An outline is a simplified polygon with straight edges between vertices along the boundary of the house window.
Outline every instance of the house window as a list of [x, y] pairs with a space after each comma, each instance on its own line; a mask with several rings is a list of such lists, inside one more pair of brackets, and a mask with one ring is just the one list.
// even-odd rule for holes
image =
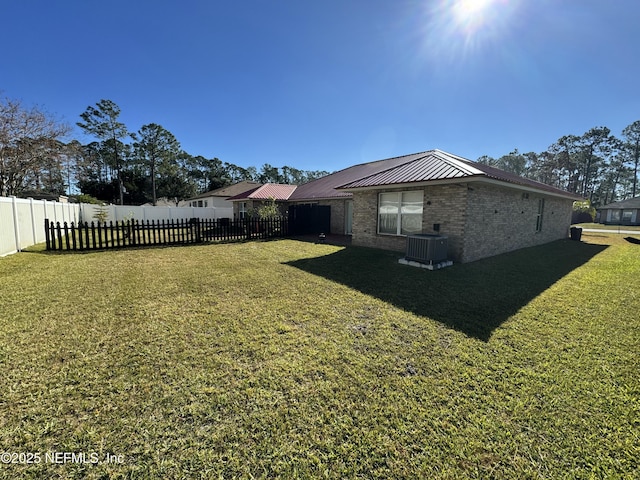
[[407, 235], [422, 232], [423, 191], [412, 191], [407, 192], [380, 193], [379, 197], [378, 218], [378, 233], [382, 234], [397, 235]]
[[543, 219], [544, 207], [544, 199], [542, 198], [538, 200], [538, 212], [536, 218], [536, 232], [541, 232], [542, 230]]
[[205, 200], [204, 203], [204, 207], [207, 207], [208, 205], [208, 201]]
[[247, 202], [239, 202], [239, 217], [240, 219], [244, 219], [246, 217], [247, 211]]
[[200, 200], [198, 202], [198, 207], [202, 207], [203, 206], [203, 202], [204, 201]]
[[623, 210], [622, 215], [622, 223], [629, 224], [627, 223], [631, 223], [633, 214], [633, 210]]
[[621, 220], [621, 215], [622, 211], [620, 210], [611, 210], [611, 222], [614, 223], [619, 223]]

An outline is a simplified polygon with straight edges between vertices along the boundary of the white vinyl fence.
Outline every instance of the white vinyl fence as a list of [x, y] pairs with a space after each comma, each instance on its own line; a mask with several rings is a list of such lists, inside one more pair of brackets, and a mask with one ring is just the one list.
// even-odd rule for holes
[[26, 199], [11, 197], [0, 197], [0, 256], [11, 254], [38, 243], [46, 241], [45, 235], [44, 220], [48, 219], [52, 222], [68, 223], [82, 221], [90, 222], [97, 221], [96, 214], [102, 208], [106, 214], [106, 221], [136, 220], [141, 221], [177, 220], [194, 218], [205, 219], [233, 218], [233, 208], [213, 207], [171, 207], [99, 205], [62, 203], [53, 201]]
[[193, 218], [206, 219], [233, 218], [233, 209], [221, 207], [189, 207], [133, 206], [107, 205], [103, 206], [91, 204], [81, 204], [80, 211], [80, 221], [85, 222], [97, 221], [96, 214], [102, 209], [105, 213], [106, 221], [120, 222], [124, 220], [153, 221], [189, 219]]
[[77, 222], [79, 218], [79, 204], [62, 203], [53, 201], [26, 199], [17, 198], [13, 197], [0, 197], [0, 256], [15, 253], [29, 246], [46, 241], [44, 223], [45, 218], [55, 222]]

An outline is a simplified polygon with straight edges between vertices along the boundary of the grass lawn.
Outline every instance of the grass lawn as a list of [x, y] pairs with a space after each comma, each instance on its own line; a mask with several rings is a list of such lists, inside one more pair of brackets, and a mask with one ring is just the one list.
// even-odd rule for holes
[[361, 248], [311, 244], [292, 240], [73, 254], [22, 253], [0, 259], [0, 450], [17, 454], [0, 459], [40, 463], [0, 463], [0, 478], [66, 479], [353, 478], [497, 478], [640, 478], [640, 367], [640, 248], [617, 235], [584, 234], [583, 242], [561, 241], [435, 272], [397, 265], [397, 254]]

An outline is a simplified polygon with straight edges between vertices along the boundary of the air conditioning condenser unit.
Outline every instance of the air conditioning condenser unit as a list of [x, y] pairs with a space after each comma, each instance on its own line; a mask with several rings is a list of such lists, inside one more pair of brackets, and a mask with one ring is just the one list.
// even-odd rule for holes
[[419, 262], [426, 264], [433, 264], [443, 262], [447, 260], [448, 242], [448, 237], [435, 234], [415, 234], [407, 236], [406, 249], [406, 260]]

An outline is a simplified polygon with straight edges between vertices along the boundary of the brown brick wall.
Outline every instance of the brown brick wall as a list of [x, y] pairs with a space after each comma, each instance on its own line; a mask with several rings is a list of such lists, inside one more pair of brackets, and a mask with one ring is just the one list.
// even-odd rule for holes
[[[468, 195], [467, 220], [465, 230], [465, 246], [461, 262], [467, 262], [526, 247], [542, 244], [568, 236], [572, 207], [572, 201], [530, 192], [479, 183], [472, 183]], [[545, 199], [541, 231], [536, 232], [536, 223], [540, 198]]]
[[[439, 234], [448, 236], [449, 258], [457, 262], [468, 262], [525, 247], [545, 243], [568, 236], [572, 206], [572, 201], [534, 193], [525, 193], [520, 190], [477, 182], [466, 184], [453, 184], [424, 187], [423, 212], [423, 233], [436, 233], [434, 225], [439, 224]], [[378, 193], [398, 190], [398, 188], [354, 193], [353, 244], [403, 252], [406, 248], [406, 238], [377, 234]], [[535, 232], [539, 198], [545, 198], [542, 228], [541, 232]]]
[[[459, 262], [463, 255], [464, 243], [464, 233], [466, 218], [466, 204], [467, 188], [466, 184], [451, 184], [426, 187], [423, 208], [423, 233], [437, 233], [448, 237], [448, 250], [450, 259]], [[439, 232], [435, 231], [434, 224], [439, 224]]]
[[[458, 260], [462, 255], [464, 226], [466, 216], [465, 211], [466, 185], [462, 186], [457, 185], [446, 185], [432, 186], [424, 188], [423, 207], [423, 233], [436, 233], [434, 228], [435, 224], [439, 225], [439, 234], [448, 236], [449, 254], [451, 259]], [[354, 193], [353, 244], [398, 251], [406, 251], [406, 241], [405, 237], [377, 234], [378, 194], [383, 192], [400, 191], [392, 189]], [[413, 190], [409, 188], [402, 191]]]
[[361, 192], [354, 192], [353, 197], [354, 203], [352, 244], [362, 246], [371, 247], [389, 250], [405, 251], [406, 247], [406, 238], [388, 235], [381, 235], [377, 234], [378, 201], [378, 194], [383, 192], [394, 191], [390, 189], [386, 190], [381, 190]]

